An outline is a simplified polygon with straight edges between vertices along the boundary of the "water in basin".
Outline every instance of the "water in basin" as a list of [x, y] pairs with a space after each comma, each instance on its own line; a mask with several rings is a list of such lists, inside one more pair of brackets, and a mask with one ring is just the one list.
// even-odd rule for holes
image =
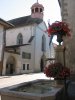
[[49, 81], [42, 81], [44, 82], [39, 82], [29, 83], [23, 86], [16, 88], [15, 91], [23, 92], [32, 93], [37, 93], [42, 94], [51, 92], [54, 87], [52, 85], [56, 84], [52, 81], [53, 82]]

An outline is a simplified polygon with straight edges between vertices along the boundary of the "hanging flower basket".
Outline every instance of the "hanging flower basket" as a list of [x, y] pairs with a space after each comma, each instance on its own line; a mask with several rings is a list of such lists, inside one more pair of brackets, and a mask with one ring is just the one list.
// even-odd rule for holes
[[57, 42], [59, 42], [59, 45], [63, 40], [63, 36], [71, 36], [70, 31], [70, 30], [67, 23], [65, 22], [61, 22], [57, 21], [51, 25], [49, 25], [49, 27], [47, 31], [48, 32], [48, 36], [55, 35], [57, 35]]

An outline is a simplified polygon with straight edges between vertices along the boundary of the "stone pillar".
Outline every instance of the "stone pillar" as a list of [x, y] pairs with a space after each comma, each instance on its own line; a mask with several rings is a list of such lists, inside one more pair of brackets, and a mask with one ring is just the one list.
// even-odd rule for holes
[[61, 63], [65, 66], [65, 49], [62, 45], [58, 45], [55, 50], [55, 60], [56, 62], [60, 62]]
[[66, 66], [70, 68], [71, 74], [74, 74], [75, 76], [75, 37], [71, 37], [70, 39], [66, 39], [65, 37], [64, 42], [64, 43], [66, 46]]

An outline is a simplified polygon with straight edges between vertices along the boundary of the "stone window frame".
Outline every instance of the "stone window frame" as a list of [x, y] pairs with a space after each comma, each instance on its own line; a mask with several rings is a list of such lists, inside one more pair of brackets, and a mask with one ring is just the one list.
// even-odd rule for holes
[[43, 11], [43, 9], [41, 7], [40, 10], [41, 14]]
[[27, 66], [27, 70], [31, 69], [29, 68], [30, 66], [28, 63]]
[[23, 70], [26, 70], [26, 64], [23, 64]]
[[34, 13], [34, 9], [32, 9], [32, 13]]
[[35, 12], [39, 12], [39, 8], [37, 6], [35, 9]]
[[22, 58], [25, 59], [31, 59], [31, 53], [23, 52], [22, 53]]
[[20, 32], [17, 36], [17, 45], [22, 45], [23, 43], [23, 36]]
[[30, 64], [28, 63], [24, 63], [23, 66], [23, 70], [29, 70], [30, 68]]

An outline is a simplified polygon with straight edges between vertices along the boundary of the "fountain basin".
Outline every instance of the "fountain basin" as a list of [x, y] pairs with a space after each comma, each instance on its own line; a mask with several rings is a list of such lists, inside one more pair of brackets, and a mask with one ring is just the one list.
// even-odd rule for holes
[[63, 89], [63, 85], [59, 85], [59, 87], [54, 80], [50, 81], [52, 80], [34, 80], [34, 81], [22, 83], [17, 85], [2, 89], [1, 90], [1, 100], [57, 100], [55, 99], [59, 100], [60, 99], [56, 99], [59, 98], [61, 99], [62, 97]]

